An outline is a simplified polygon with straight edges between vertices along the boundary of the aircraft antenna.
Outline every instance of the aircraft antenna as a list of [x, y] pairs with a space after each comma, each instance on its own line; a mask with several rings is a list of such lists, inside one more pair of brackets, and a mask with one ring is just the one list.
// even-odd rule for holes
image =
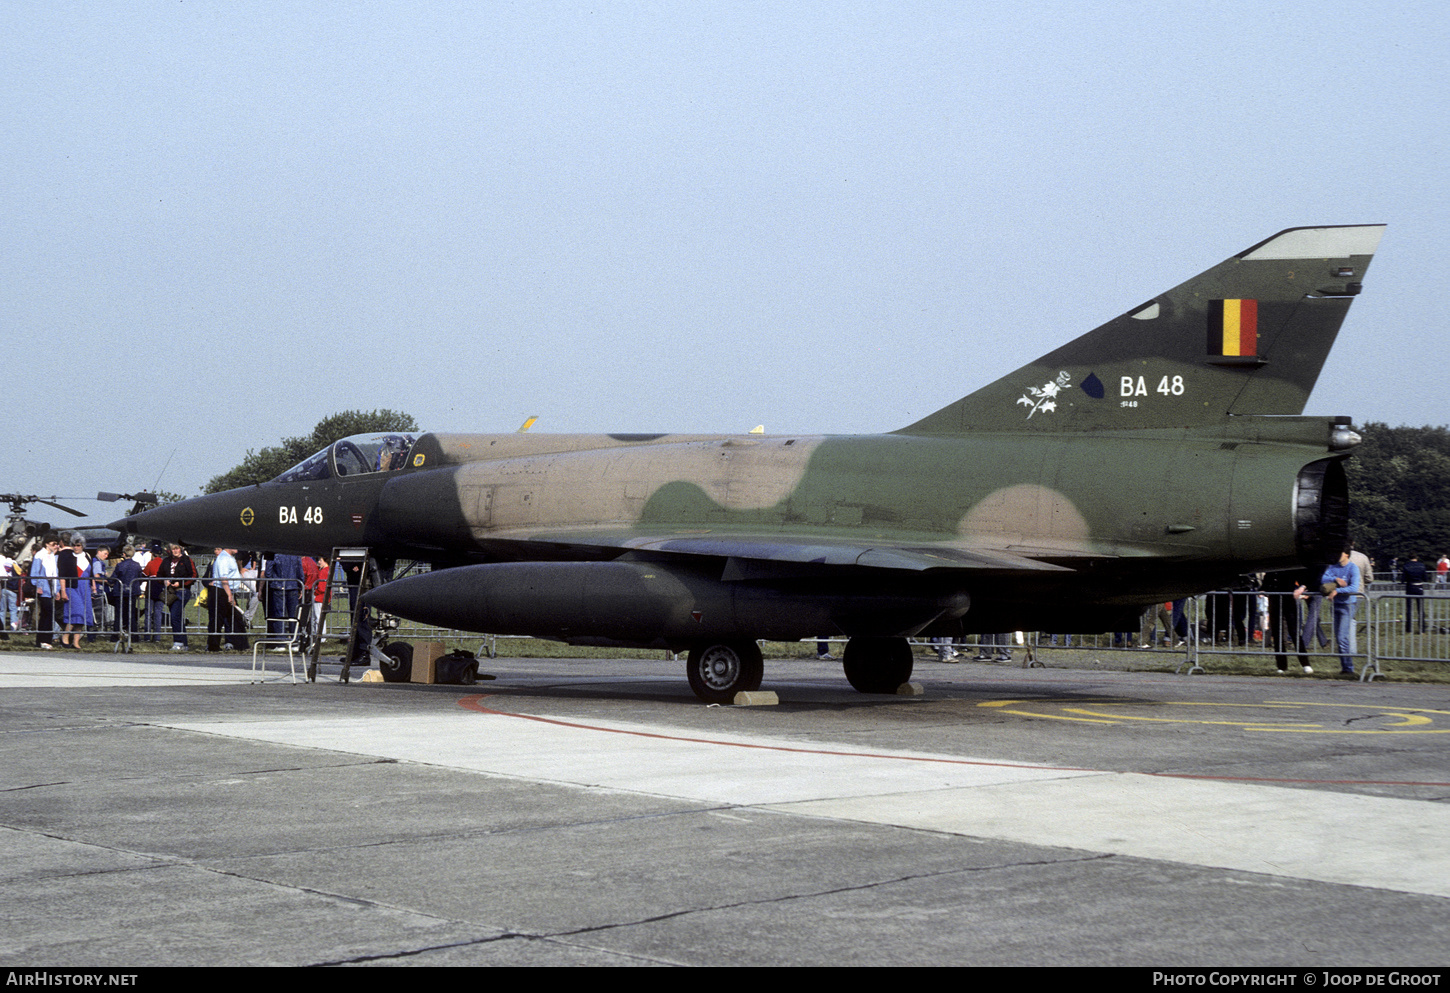
[[158, 474], [157, 478], [151, 489], [153, 493], [158, 491], [160, 480], [169, 466], [170, 462], [174, 456], [177, 449], [175, 447], [163, 465], [162, 469]]

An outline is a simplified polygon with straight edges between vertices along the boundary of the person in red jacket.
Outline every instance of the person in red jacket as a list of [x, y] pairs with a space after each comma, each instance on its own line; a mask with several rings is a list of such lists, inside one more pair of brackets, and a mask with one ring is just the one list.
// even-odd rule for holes
[[[312, 607], [306, 627], [309, 632], [318, 631], [322, 607], [327, 590], [328, 564], [326, 559], [314, 559], [305, 556], [302, 560], [302, 567], [304, 579], [304, 602], [310, 602]], [[306, 591], [311, 591], [310, 598]]]

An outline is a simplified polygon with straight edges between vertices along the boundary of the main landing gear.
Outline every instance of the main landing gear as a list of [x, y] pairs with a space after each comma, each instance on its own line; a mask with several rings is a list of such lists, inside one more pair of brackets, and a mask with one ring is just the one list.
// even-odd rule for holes
[[874, 637], [858, 637], [848, 640], [843, 659], [845, 675], [853, 688], [862, 693], [894, 694], [898, 687], [909, 680], [913, 670], [914, 659], [906, 638]]
[[[733, 703], [736, 693], [759, 689], [763, 675], [763, 659], [756, 641], [740, 641], [696, 644], [688, 653], [687, 674], [691, 688], [703, 702], [721, 704]], [[850, 638], [844, 653], [844, 672], [852, 687], [863, 693], [892, 694], [912, 676], [914, 660], [906, 638], [872, 637]]]
[[708, 703], [732, 703], [737, 692], [758, 690], [763, 676], [763, 659], [758, 644], [752, 640], [696, 645], [688, 652], [687, 675], [691, 688], [700, 699]]

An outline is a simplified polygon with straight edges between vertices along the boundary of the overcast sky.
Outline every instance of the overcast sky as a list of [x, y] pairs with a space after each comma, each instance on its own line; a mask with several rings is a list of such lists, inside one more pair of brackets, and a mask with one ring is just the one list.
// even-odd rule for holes
[[[7, 2], [0, 40], [0, 166], [3, 170], [0, 307], [10, 414], [3, 490], [70, 496], [156, 487], [189, 495], [244, 456], [344, 409], [397, 408], [432, 430], [506, 432], [537, 413], [536, 431], [877, 432], [901, 427], [1287, 226], [1384, 222], [1390, 227], [1307, 412], [1417, 425], [1448, 422], [1441, 260], [1449, 229], [1447, 16], [1431, 3], [842, 3], [425, 3]], [[82, 502], [104, 521], [119, 508]]]

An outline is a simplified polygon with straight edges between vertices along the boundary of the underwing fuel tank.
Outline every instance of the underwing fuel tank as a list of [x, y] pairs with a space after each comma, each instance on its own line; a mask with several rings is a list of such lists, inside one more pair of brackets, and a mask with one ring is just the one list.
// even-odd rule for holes
[[644, 647], [668, 647], [715, 638], [737, 638], [742, 630], [757, 638], [794, 641], [827, 632], [891, 636], [915, 633], [943, 615], [960, 616], [970, 604], [965, 593], [949, 592], [926, 596], [904, 590], [901, 595], [798, 590], [723, 581], [703, 571], [655, 561], [497, 563], [454, 568], [396, 580], [366, 593], [365, 605], [428, 624], [489, 633], [530, 635], [581, 644], [614, 644]]

